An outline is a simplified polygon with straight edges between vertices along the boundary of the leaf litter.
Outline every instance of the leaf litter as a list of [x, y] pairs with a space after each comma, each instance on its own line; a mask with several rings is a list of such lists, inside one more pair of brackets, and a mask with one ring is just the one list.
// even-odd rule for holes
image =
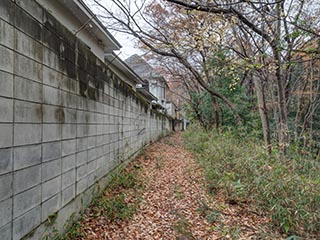
[[109, 219], [98, 206], [93, 205], [86, 210], [82, 222], [77, 230], [80, 234], [74, 239], [87, 239], [94, 240], [98, 239], [109, 240], [132, 240], [136, 239], [147, 240], [161, 239], [166, 240], [193, 240], [238, 239], [280, 239], [276, 237], [268, 235], [268, 226], [270, 219], [262, 213], [257, 212], [244, 204], [239, 204], [228, 201], [218, 192], [214, 196], [209, 194], [202, 172], [193, 155], [183, 147], [183, 141], [180, 133], [175, 133], [160, 140], [148, 146], [143, 153], [128, 165], [125, 171], [129, 173], [139, 168], [138, 178], [143, 187], [122, 188], [124, 187], [107, 188], [103, 196], [107, 200], [118, 194], [124, 194], [125, 204], [136, 206], [134, 211], [129, 218], [119, 218]]

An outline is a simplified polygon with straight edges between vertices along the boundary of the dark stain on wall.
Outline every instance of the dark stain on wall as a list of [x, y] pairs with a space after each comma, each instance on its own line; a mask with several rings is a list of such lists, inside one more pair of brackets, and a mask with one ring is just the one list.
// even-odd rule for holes
[[[58, 66], [60, 70], [64, 72], [67, 76], [75, 81], [69, 80], [64, 85], [73, 92], [77, 89], [75, 84], [78, 84], [79, 94], [83, 97], [96, 101], [102, 101], [108, 104], [119, 108], [123, 108], [123, 104], [110, 96], [104, 94], [105, 83], [113, 89], [116, 98], [120, 98], [127, 100], [129, 98], [142, 106], [141, 108], [147, 113], [149, 105], [139, 98], [129, 85], [121, 80], [109, 69], [107, 69], [106, 65], [91, 52], [87, 45], [80, 40], [71, 32], [66, 28], [48, 12], [44, 10], [44, 21], [43, 25], [38, 22], [20, 8], [10, 1], [0, 1], [0, 5], [3, 10], [1, 11], [6, 11], [12, 22], [32, 37], [44, 43], [49, 49], [57, 54], [58, 58]], [[64, 122], [64, 117], [59, 112], [59, 121]]]
[[[16, 7], [14, 17], [15, 15], [15, 21], [16, 27], [20, 29], [24, 32], [32, 37], [37, 40], [41, 40], [41, 36], [42, 28], [41, 24], [32, 18], [20, 8], [18, 7]], [[4, 0], [0, 1], [3, 2]]]
[[1, 15], [7, 16], [8, 20], [10, 23], [14, 23], [15, 17], [15, 5], [12, 1], [2, 0], [0, 2], [0, 11], [4, 13]]
[[60, 123], [64, 123], [65, 121], [65, 113], [63, 108], [61, 107], [60, 107], [56, 109], [55, 113], [55, 117], [59, 124]]
[[37, 116], [41, 121], [43, 117], [43, 106], [41, 105], [38, 107], [37, 106], [36, 112]]

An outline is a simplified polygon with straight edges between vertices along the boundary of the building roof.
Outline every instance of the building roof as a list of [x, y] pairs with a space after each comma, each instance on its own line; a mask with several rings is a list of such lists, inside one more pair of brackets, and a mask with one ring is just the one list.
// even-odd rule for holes
[[104, 52], [111, 52], [114, 50], [119, 50], [121, 47], [120, 43], [116, 40], [101, 22], [96, 16], [82, 0], [54, 0], [61, 4], [73, 14], [82, 25], [82, 29], [77, 30], [80, 31], [84, 29], [89, 32], [92, 36], [94, 38], [100, 43], [104, 46]]
[[105, 54], [105, 61], [107, 65], [111, 65], [118, 69], [121, 72], [131, 81], [135, 84], [140, 83], [144, 82], [143, 81], [138, 74], [134, 71], [123, 61], [115, 54], [113, 53], [107, 53], [109, 54]]
[[165, 82], [166, 82], [163, 76], [160, 74], [151, 66], [140, 56], [136, 54], [134, 54], [125, 60], [126, 63], [132, 68], [133, 68], [136, 73], [143, 79], [152, 79], [152, 78], [161, 80]]

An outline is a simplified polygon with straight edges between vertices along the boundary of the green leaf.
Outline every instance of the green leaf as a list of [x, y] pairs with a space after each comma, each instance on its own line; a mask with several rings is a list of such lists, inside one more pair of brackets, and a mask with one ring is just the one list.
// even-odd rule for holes
[[299, 238], [297, 236], [293, 235], [291, 236], [290, 236], [285, 240], [298, 240]]

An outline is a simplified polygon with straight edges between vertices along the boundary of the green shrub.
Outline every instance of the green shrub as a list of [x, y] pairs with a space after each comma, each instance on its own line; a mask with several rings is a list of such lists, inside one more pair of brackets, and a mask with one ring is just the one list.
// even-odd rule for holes
[[103, 215], [105, 215], [110, 221], [119, 220], [127, 220], [131, 218], [131, 217], [135, 212], [136, 208], [134, 204], [131, 204], [127, 203], [125, 197], [126, 197], [124, 193], [120, 193], [120, 194], [113, 196], [109, 198], [104, 198], [100, 200], [99, 205], [99, 211], [101, 211]]
[[222, 133], [210, 132], [206, 133], [200, 129], [191, 127], [190, 130], [184, 133], [185, 141], [186, 146], [195, 153], [200, 163], [204, 170], [204, 174], [207, 180], [207, 186], [210, 192], [214, 194], [217, 191], [224, 193], [227, 199], [240, 203], [244, 202], [255, 205], [259, 207], [271, 216], [273, 226], [279, 229], [280, 231], [289, 235], [294, 234], [300, 235], [305, 237], [320, 236], [320, 161], [308, 156], [300, 156], [295, 153], [289, 154], [285, 160], [279, 158], [275, 151], [271, 156], [267, 156], [263, 147], [263, 142], [253, 138], [242, 136], [241, 138], [229, 131]]

